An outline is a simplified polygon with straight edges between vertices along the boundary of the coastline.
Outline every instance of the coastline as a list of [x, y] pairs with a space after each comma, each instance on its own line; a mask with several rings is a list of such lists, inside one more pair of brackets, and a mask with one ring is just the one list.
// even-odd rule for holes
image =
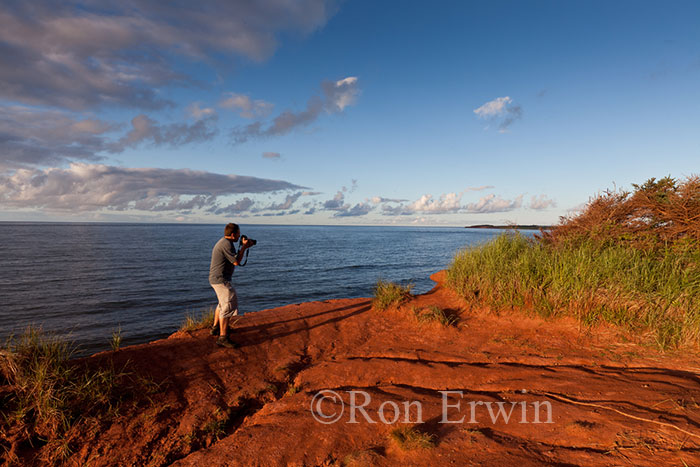
[[[444, 271], [430, 276], [438, 285], [397, 308], [380, 311], [372, 309], [370, 298], [328, 300], [295, 304], [242, 315], [231, 334], [242, 346], [235, 350], [217, 348], [207, 329], [175, 332], [168, 338], [85, 357], [78, 364], [123, 366], [153, 381], [159, 389], [121, 413], [94, 433], [74, 433], [71, 462], [99, 465], [129, 464], [148, 465], [351, 465], [354, 461], [380, 465], [428, 465], [470, 462], [499, 466], [557, 463], [607, 465], [627, 459], [638, 466], [678, 462], [679, 450], [672, 447], [683, 441], [685, 453], [699, 452], [700, 441], [670, 427], [621, 415], [618, 411], [642, 419], [657, 420], [662, 409], [664, 422], [692, 432], [700, 425], [700, 410], [690, 402], [697, 391], [698, 358], [658, 352], [624, 340], [618, 330], [602, 326], [586, 331], [570, 318], [551, 320], [525, 316], [516, 310], [468, 310], [456, 295], [444, 287]], [[383, 403], [417, 401], [423, 410], [422, 423], [410, 424], [433, 439], [431, 447], [405, 450], [391, 435], [402, 422], [383, 423], [379, 417]], [[368, 394], [372, 400], [364, 407], [373, 424], [360, 413], [358, 423], [348, 423], [347, 417], [326, 425], [314, 418], [310, 405], [316, 393], [332, 389], [347, 404], [352, 390]], [[553, 423], [505, 423], [481, 407], [476, 423], [469, 423], [468, 402], [496, 403], [503, 402], [550, 402]], [[414, 311], [436, 306], [459, 317], [455, 327], [416, 321]], [[449, 397], [450, 420], [466, 416], [464, 423], [441, 423], [444, 391], [462, 391]], [[635, 444], [623, 438], [631, 433], [646, 442]], [[653, 441], [655, 456], [652, 460], [645, 446]], [[602, 404], [610, 409], [592, 408], [584, 403]], [[626, 441], [625, 449], [614, 449]], [[668, 401], [688, 401], [685, 405]]]

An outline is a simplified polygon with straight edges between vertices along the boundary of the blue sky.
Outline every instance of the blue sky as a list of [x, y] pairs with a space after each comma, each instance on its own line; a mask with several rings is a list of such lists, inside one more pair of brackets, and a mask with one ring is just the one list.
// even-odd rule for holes
[[319, 224], [466, 225], [480, 223], [550, 223], [580, 207], [596, 192], [667, 175], [681, 178], [698, 172], [700, 107], [700, 5], [696, 2], [578, 2], [512, 1], [452, 2], [204, 1], [184, 6], [132, 0], [119, 2], [31, 2], [3, 2], [0, 13], [0, 220], [212, 222]]

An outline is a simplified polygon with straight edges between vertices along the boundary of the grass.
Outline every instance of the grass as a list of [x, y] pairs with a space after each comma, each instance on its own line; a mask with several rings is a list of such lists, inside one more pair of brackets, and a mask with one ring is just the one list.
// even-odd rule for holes
[[411, 296], [412, 284], [402, 286], [395, 283], [386, 281], [379, 279], [374, 288], [374, 296], [372, 302], [373, 307], [381, 311], [387, 309], [392, 306], [398, 305], [410, 299]]
[[446, 311], [435, 305], [428, 306], [430, 307], [419, 309], [414, 309], [413, 312], [416, 318], [420, 322], [436, 322], [445, 327], [456, 325], [458, 318], [453, 313]]
[[117, 352], [120, 348], [122, 340], [121, 332], [121, 328], [120, 326], [117, 330], [112, 333], [112, 338], [110, 342], [112, 350]]
[[190, 331], [212, 327], [214, 323], [214, 308], [210, 308], [210, 309], [202, 311], [198, 314], [195, 312], [190, 312], [186, 315], [185, 320], [180, 327], [180, 331]]
[[662, 249], [644, 250], [625, 244], [586, 241], [550, 243], [526, 238], [518, 234], [506, 233], [487, 244], [465, 249], [457, 254], [447, 272], [448, 285], [470, 302], [485, 304], [497, 309], [516, 307], [534, 312], [545, 317], [560, 315], [576, 316], [584, 325], [606, 322], [621, 326], [638, 334], [651, 334], [653, 341], [661, 348], [673, 348], [686, 343], [697, 345], [700, 341], [700, 247], [678, 245]]
[[344, 467], [372, 467], [378, 464], [382, 457], [375, 451], [371, 449], [366, 449], [362, 450], [355, 450], [345, 456], [337, 465]]
[[73, 345], [58, 337], [44, 334], [40, 329], [30, 327], [18, 338], [12, 338], [0, 353], [0, 368], [7, 389], [3, 409], [5, 416], [0, 422], [0, 430], [20, 433], [23, 440], [34, 444], [40, 440], [56, 448], [53, 462], [70, 455], [69, 431], [79, 424], [97, 420], [106, 420], [117, 415], [122, 402], [145, 389], [139, 380], [125, 370], [116, 370], [112, 364], [90, 369], [70, 361], [75, 349]]
[[414, 427], [409, 425], [405, 425], [394, 429], [390, 432], [390, 436], [402, 450], [427, 449], [434, 447], [434, 436], [420, 431]]

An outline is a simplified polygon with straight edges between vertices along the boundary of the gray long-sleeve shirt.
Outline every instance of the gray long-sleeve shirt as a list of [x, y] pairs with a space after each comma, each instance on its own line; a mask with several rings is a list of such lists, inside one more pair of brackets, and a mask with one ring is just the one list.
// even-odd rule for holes
[[212, 250], [209, 278], [210, 284], [220, 284], [226, 282], [230, 282], [234, 271], [234, 263], [237, 258], [237, 253], [232, 240], [222, 237], [215, 245]]

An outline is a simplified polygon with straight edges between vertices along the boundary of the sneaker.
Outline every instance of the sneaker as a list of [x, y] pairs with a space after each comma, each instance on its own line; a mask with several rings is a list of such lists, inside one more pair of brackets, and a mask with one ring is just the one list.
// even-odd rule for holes
[[237, 343], [233, 342], [226, 336], [221, 336], [216, 340], [216, 344], [219, 346], [233, 349], [238, 347]]
[[217, 324], [211, 328], [210, 333], [212, 336], [216, 336], [219, 335], [219, 325]]

